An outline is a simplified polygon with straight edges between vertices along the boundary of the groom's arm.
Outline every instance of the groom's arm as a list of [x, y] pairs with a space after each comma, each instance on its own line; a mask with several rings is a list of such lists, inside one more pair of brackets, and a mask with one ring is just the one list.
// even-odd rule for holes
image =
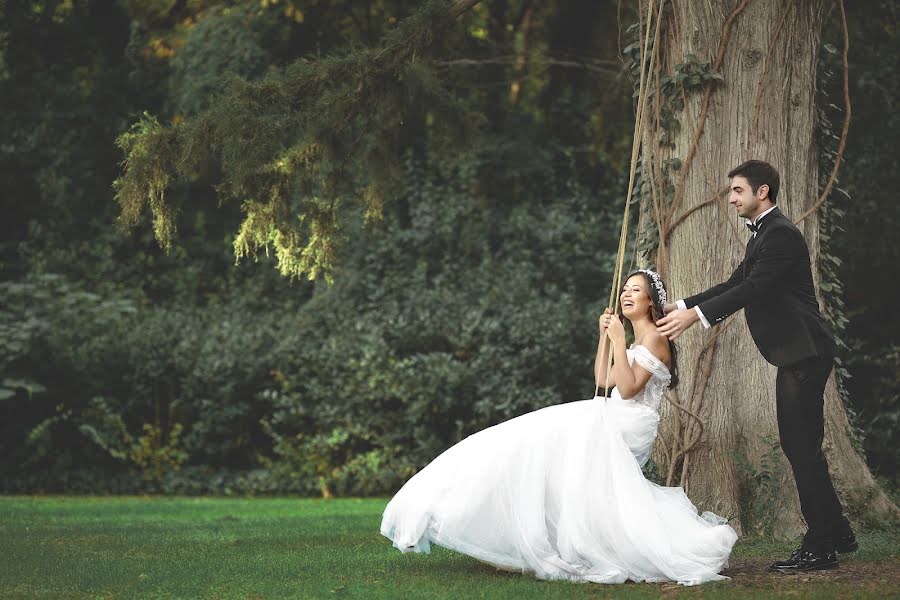
[[755, 261], [745, 277], [743, 261], [727, 281], [701, 293], [684, 300], [685, 308], [692, 306], [693, 310], [674, 310], [657, 322], [659, 332], [671, 340], [675, 339], [700, 319], [706, 327], [716, 325], [733, 313], [765, 295], [788, 275], [793, 268], [795, 261], [802, 259], [801, 253], [807, 252], [805, 242], [799, 232], [785, 227], [768, 231], [765, 245], [758, 248]]
[[[742, 282], [744, 269], [742, 261], [731, 275], [728, 280], [710, 288], [705, 291], [685, 299], [679, 300], [672, 304], [667, 304], [664, 310], [666, 317], [657, 322], [657, 326], [663, 326], [664, 335], [674, 339], [682, 332], [699, 320], [705, 328], [710, 328], [711, 324], [701, 309], [699, 304], [732, 288]], [[666, 318], [671, 314], [671, 318]]]
[[[699, 305], [707, 300], [715, 297], [739, 284], [743, 279], [743, 275], [744, 269], [742, 261], [731, 275], [728, 280], [724, 282], [712, 287], [705, 291], [682, 300], [678, 300], [673, 306], [673, 310], [677, 309], [686, 311], [692, 307], [697, 319], [690, 318], [691, 323], [685, 323], [688, 328], [692, 322], [698, 319], [702, 323], [703, 327], [708, 329], [712, 326]], [[667, 310], [666, 315], [671, 312]]]
[[693, 308], [724, 293], [742, 283], [744, 276], [744, 264], [742, 260], [741, 262], [727, 280], [693, 296], [683, 299], [684, 308]]
[[[759, 248], [757, 258], [746, 276], [716, 295], [710, 295], [699, 301], [696, 305], [712, 326], [717, 324], [733, 313], [762, 298], [783, 281], [793, 268], [796, 261], [801, 259], [805, 249], [805, 243], [801, 235], [786, 227], [773, 230], [768, 233], [765, 246]], [[707, 292], [688, 299], [693, 300]]]

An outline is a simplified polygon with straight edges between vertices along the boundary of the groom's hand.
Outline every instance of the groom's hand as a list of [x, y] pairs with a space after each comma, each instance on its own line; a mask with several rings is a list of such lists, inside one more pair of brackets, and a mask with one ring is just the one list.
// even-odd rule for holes
[[664, 316], [669, 314], [677, 309], [677, 304], [673, 303], [666, 303], [663, 307]]
[[699, 316], [695, 310], [691, 309], [677, 309], [670, 312], [665, 317], [655, 322], [658, 328], [658, 332], [670, 340], [674, 340], [695, 323], [699, 320]]

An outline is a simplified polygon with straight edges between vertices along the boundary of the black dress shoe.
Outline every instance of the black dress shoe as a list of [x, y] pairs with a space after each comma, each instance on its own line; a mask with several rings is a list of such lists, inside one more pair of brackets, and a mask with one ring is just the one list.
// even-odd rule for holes
[[838, 553], [843, 554], [853, 552], [858, 549], [858, 543], [853, 532], [852, 531], [846, 534], [839, 535], [834, 538], [835, 545], [835, 549]]
[[801, 549], [792, 552], [789, 559], [782, 561], [777, 561], [768, 567], [771, 570], [786, 573], [801, 572], [828, 569], [837, 568], [838, 564], [838, 557], [836, 552], [819, 553]]

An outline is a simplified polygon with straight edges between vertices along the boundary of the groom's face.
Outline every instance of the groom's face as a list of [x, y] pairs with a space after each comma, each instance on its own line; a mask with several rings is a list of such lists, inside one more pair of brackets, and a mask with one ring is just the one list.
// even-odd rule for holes
[[763, 185], [759, 187], [755, 193], [746, 178], [742, 176], [734, 176], [731, 181], [731, 191], [729, 197], [729, 203], [734, 206], [739, 216], [748, 219], [753, 219], [764, 210], [760, 196], [766, 197], [768, 186]]

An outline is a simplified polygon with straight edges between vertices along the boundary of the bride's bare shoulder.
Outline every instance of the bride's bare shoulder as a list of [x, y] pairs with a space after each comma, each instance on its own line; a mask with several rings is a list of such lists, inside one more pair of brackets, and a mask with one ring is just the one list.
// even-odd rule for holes
[[657, 331], [650, 331], [643, 336], [640, 345], [644, 346], [650, 353], [668, 367], [671, 363], [671, 351], [668, 339]]

